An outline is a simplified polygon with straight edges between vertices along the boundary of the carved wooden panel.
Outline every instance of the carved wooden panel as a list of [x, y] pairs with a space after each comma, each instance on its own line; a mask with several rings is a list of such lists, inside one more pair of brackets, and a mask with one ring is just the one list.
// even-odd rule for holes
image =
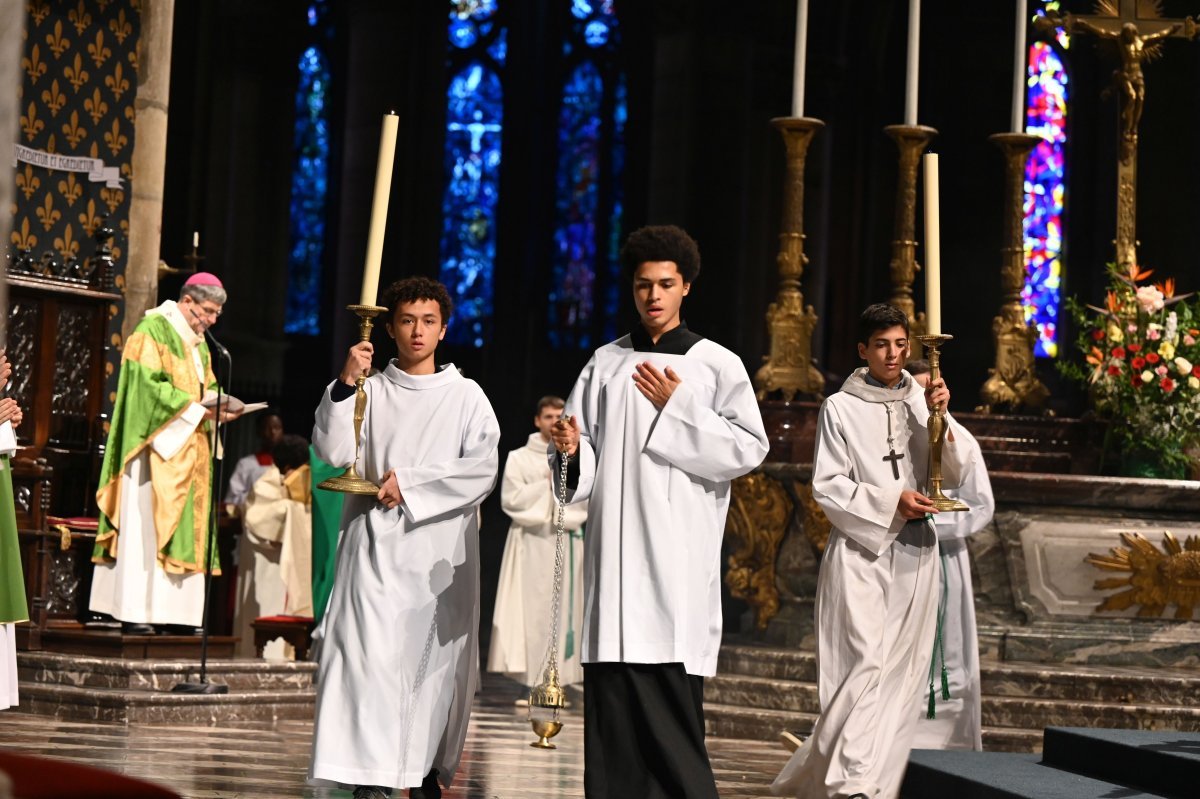
[[[40, 327], [42, 307], [41, 302], [35, 299], [10, 296], [7, 354], [13, 369], [7, 394], [16, 400], [22, 409], [29, 409], [32, 405], [38, 357], [38, 332]], [[19, 442], [25, 444], [33, 437], [34, 416], [27, 413], [17, 432]]]
[[55, 367], [51, 408], [53, 416], [50, 438], [51, 443], [74, 449], [87, 449], [89, 428], [88, 403], [95, 356], [94, 319], [101, 308], [65, 305], [60, 308], [57, 321]]

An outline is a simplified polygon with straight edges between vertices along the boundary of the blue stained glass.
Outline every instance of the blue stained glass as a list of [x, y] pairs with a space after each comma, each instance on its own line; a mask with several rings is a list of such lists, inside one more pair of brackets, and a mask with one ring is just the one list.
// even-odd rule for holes
[[448, 33], [450, 44], [461, 49], [468, 49], [488, 35], [492, 27], [491, 19], [497, 10], [497, 0], [451, 0], [450, 5]]
[[608, 265], [609, 279], [605, 296], [603, 336], [607, 340], [615, 339], [620, 293], [622, 287], [621, 276], [620, 247], [623, 236], [623, 207], [624, 203], [623, 180], [625, 157], [625, 140], [624, 135], [627, 116], [627, 93], [625, 77], [621, 74], [616, 89], [614, 116], [614, 132], [611, 150], [611, 171], [614, 176], [612, 191], [613, 200], [609, 223]]
[[[295, 161], [291, 183], [289, 227], [288, 285], [285, 318], [285, 333], [319, 335], [320, 283], [324, 244], [329, 148], [329, 135], [326, 108], [330, 74], [327, 59], [320, 49], [314, 46], [307, 48], [299, 60], [299, 83], [295, 99], [296, 118], [294, 132]], [[316, 19], [316, 6], [309, 8], [309, 20]]]
[[587, 0], [573, 0], [571, 12], [577, 19], [585, 19], [593, 13], [593, 5]]
[[488, 52], [499, 66], [503, 66], [505, 62], [507, 52], [506, 29], [502, 28], [496, 38], [492, 45], [488, 48]]
[[450, 342], [480, 347], [489, 335], [493, 313], [493, 289], [496, 248], [496, 215], [501, 157], [502, 105], [502, 86], [497, 72], [477, 60], [469, 64], [451, 79], [447, 95], [447, 114], [444, 167], [448, 182], [443, 196], [443, 220], [440, 279], [447, 286], [456, 307], [446, 336]]
[[601, 20], [593, 20], [586, 25], [585, 32], [585, 42], [592, 47], [600, 47], [607, 43], [609, 36], [609, 27], [607, 23]]

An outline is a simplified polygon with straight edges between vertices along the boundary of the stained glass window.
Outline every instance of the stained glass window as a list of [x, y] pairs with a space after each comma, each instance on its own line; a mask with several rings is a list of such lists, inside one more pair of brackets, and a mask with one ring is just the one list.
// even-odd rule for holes
[[623, 209], [624, 129], [627, 112], [625, 82], [618, 63], [619, 26], [612, 0], [571, 0], [572, 30], [563, 48], [567, 66], [558, 121], [558, 144], [556, 194], [556, 213], [548, 324], [550, 343], [557, 348], [589, 348], [595, 346], [597, 335], [605, 340], [615, 338], [620, 284], [619, 250]]
[[330, 77], [329, 62], [321, 46], [321, 38], [328, 33], [323, 24], [326, 10], [323, 2], [310, 5], [307, 18], [316, 40], [300, 56], [298, 67], [299, 79], [295, 99], [294, 150], [295, 154], [290, 191], [288, 282], [285, 316], [285, 333], [319, 335], [320, 329], [321, 267], [324, 252], [325, 214], [329, 152], [329, 134], [327, 108]]
[[505, 30], [497, 24], [498, 0], [452, 0], [448, 26], [451, 72], [447, 95], [444, 165], [446, 184], [443, 196], [443, 224], [440, 248], [440, 279], [448, 288], [456, 307], [446, 337], [455, 344], [480, 347], [489, 336], [493, 317], [493, 292], [496, 251], [496, 228], [503, 114], [503, 89], [500, 74], [506, 55]]
[[[1065, 172], [1066, 125], [1069, 78], [1064, 64], [1063, 53], [1069, 46], [1069, 38], [1060, 28], [1053, 42], [1039, 41], [1029, 45], [1027, 68], [1028, 87], [1025, 132], [1043, 137], [1027, 161], [1025, 173], [1024, 236], [1026, 275], [1022, 296], [1026, 320], [1036, 326], [1038, 334], [1034, 353], [1041, 357], [1056, 357], [1058, 353], [1057, 326], [1059, 315], [1063, 274], [1063, 221], [1066, 195]], [[1047, 10], [1058, 10], [1059, 2], [1046, 2], [1037, 12], [1039, 16]]]

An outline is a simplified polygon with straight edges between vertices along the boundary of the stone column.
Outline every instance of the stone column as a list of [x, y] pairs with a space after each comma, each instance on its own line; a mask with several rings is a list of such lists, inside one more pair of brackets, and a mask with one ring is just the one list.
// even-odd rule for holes
[[129, 244], [124, 276], [125, 284], [125, 314], [121, 340], [126, 340], [147, 309], [157, 305], [157, 294], [165, 167], [174, 0], [142, 0], [141, 30], [138, 46], [138, 85], [135, 103], [136, 118], [132, 169]]
[[[15, 89], [0, 92], [0, 254], [10, 249], [9, 235], [13, 217], [9, 210], [14, 200], [15, 186], [13, 163], [13, 145], [18, 135], [19, 104], [17, 94]], [[25, 22], [25, 4], [14, 0], [0, 0], [0, 87], [17, 87], [21, 85], [20, 63], [23, 52], [23, 34]], [[7, 319], [7, 281], [0, 278], [0, 319]], [[4, 324], [0, 337], [0, 347], [7, 341], [7, 324]]]

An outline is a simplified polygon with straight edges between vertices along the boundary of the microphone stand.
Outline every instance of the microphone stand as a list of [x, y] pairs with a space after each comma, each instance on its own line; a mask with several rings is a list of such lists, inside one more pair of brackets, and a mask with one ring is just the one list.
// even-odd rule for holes
[[224, 427], [221, 423], [223, 384], [231, 379], [232, 360], [229, 352], [206, 328], [205, 335], [211, 345], [212, 354], [220, 356], [220, 361], [224, 366], [224, 376], [216, 374], [217, 380], [215, 414], [215, 429], [210, 455], [210, 476], [214, 477], [210, 494], [209, 528], [206, 546], [202, 619], [200, 672], [198, 682], [183, 681], [172, 687], [171, 692], [191, 694], [228, 694], [228, 685], [209, 682], [207, 678], [207, 662], [209, 631], [209, 611], [213, 561], [217, 543], [218, 493], [223, 481], [223, 458], [217, 458], [218, 449], [224, 438]]

